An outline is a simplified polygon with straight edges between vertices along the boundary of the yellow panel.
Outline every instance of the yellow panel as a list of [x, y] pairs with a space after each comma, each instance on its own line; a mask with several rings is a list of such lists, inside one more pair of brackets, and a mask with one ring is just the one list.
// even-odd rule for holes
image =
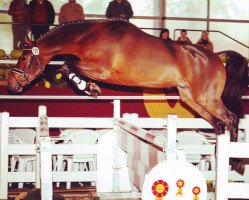
[[[144, 100], [145, 107], [149, 116], [153, 118], [162, 118], [167, 116], [167, 114], [176, 114], [178, 117], [183, 118], [191, 118], [195, 117], [195, 113], [184, 105], [183, 106], [179, 99], [175, 101], [177, 101], [173, 107], [170, 106], [168, 102], [168, 100], [158, 101], [148, 100]], [[146, 96], [165, 96], [165, 93], [162, 91], [164, 90], [153, 90], [153, 94], [151, 91], [152, 90], [145, 89], [143, 91], [143, 95]]]

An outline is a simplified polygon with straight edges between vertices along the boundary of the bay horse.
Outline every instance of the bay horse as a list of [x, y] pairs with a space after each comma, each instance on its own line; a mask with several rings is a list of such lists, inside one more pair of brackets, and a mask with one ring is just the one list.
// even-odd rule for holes
[[[227, 58], [227, 71], [219, 57], [219, 54], [215, 54], [197, 45], [182, 45], [173, 41], [166, 42], [159, 38], [147, 34], [134, 25], [128, 22], [120, 20], [88, 20], [69, 23], [58, 26], [47, 33], [37, 40], [34, 47], [30, 39], [26, 38], [27, 49], [25, 49], [17, 64], [17, 69], [13, 71], [9, 78], [9, 90], [13, 92], [19, 92], [36, 77], [43, 73], [45, 67], [51, 60], [54, 56], [67, 54], [76, 56], [79, 59], [70, 63], [77, 69], [79, 73], [94, 80], [100, 81], [112, 84], [151, 88], [164, 88], [177, 87], [181, 100], [188, 105], [213, 126], [216, 134], [220, 134], [224, 133], [226, 127], [230, 132], [232, 141], [237, 141], [238, 121], [238, 116], [225, 106], [222, 99], [234, 100], [234, 98], [239, 99], [239, 94], [241, 91], [241, 84], [239, 82], [247, 67], [247, 61], [239, 54], [235, 52], [223, 52]], [[99, 91], [96, 85], [90, 88], [89, 93]], [[236, 70], [240, 73], [236, 78], [232, 77]], [[233, 78], [234, 82], [229, 82], [228, 78]], [[64, 66], [70, 66], [66, 62]], [[236, 91], [231, 89], [236, 87]]]

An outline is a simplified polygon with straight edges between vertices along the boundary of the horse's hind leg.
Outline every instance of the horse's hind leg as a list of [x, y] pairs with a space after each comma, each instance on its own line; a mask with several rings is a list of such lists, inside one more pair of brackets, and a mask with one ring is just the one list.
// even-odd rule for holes
[[[238, 129], [238, 123], [239, 121], [236, 115], [227, 109], [224, 105], [220, 98], [217, 97], [218, 93], [211, 96], [208, 94], [211, 94], [207, 91], [203, 94], [199, 95], [199, 98], [194, 98], [197, 104], [198, 103], [204, 109], [211, 114], [225, 123], [225, 125], [230, 132], [231, 137], [231, 141], [237, 141]], [[219, 132], [216, 133], [219, 134]]]
[[238, 133], [239, 119], [234, 113], [230, 111], [224, 106], [224, 107], [227, 112], [228, 117], [231, 121], [232, 122], [228, 124], [231, 124], [230, 126], [228, 125], [227, 126], [230, 131], [231, 139], [231, 141], [236, 142], [238, 138]]
[[192, 96], [191, 92], [188, 87], [178, 87], [179, 94], [181, 98], [181, 100], [189, 106], [212, 125], [214, 129], [216, 134], [223, 134], [225, 130], [225, 125], [222, 121], [211, 114], [202, 108], [199, 104], [194, 101]]
[[[181, 100], [191, 107], [194, 110], [211, 124], [214, 128], [216, 134], [220, 134], [224, 133], [225, 125], [225, 123], [211, 114], [207, 111], [202, 108], [199, 104], [194, 101], [191, 93], [188, 87], [178, 87], [180, 98], [181, 96]], [[238, 124], [235, 123], [239, 121], [235, 118], [237, 118], [234, 114], [229, 111], [228, 111], [225, 109], [230, 117], [231, 119], [229, 120], [233, 121], [231, 125], [230, 130], [234, 132], [231, 133], [232, 137], [230, 138], [235, 141], [237, 137], [236, 127], [238, 127]], [[242, 175], [244, 174], [245, 165], [243, 161], [238, 159], [233, 159], [232, 161], [231, 159], [232, 168], [236, 171]]]
[[[226, 108], [220, 99], [220, 101], [216, 100], [218, 101], [213, 101], [214, 107], [209, 106], [209, 112], [215, 115], [220, 119], [224, 121], [226, 126], [230, 132], [231, 137], [231, 141], [235, 142], [236, 140], [237, 142], [238, 134], [238, 126], [239, 120], [237, 116], [235, 114], [228, 110]], [[231, 161], [232, 169], [239, 173], [239, 174], [243, 175], [245, 170], [245, 164], [243, 160], [235, 158], [234, 157]], [[204, 108], [206, 106], [205, 104]]]

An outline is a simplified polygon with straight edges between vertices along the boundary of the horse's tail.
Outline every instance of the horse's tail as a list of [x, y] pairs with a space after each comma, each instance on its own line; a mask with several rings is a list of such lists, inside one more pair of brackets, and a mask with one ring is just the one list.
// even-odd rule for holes
[[224, 52], [219, 52], [217, 53], [220, 57], [225, 63], [226, 72], [227, 76], [224, 90], [222, 96], [222, 100], [226, 107], [235, 114], [238, 118], [238, 119], [241, 117], [242, 113], [242, 96], [243, 92], [247, 85], [248, 81], [248, 64], [247, 59], [238, 53], [234, 51], [222, 51]]

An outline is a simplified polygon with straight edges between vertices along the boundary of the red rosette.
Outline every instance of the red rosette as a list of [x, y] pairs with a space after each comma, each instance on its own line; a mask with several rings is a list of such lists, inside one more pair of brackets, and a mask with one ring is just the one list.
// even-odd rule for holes
[[183, 196], [183, 192], [182, 189], [184, 186], [185, 182], [181, 179], [180, 179], [176, 182], [176, 186], [178, 187], [176, 194], [176, 196]]
[[201, 190], [200, 187], [196, 186], [192, 189], [193, 194], [196, 195], [200, 194]]
[[184, 187], [185, 182], [181, 179], [179, 179], [176, 183], [177, 187], [180, 188]]
[[155, 196], [160, 198], [161, 197], [165, 196], [167, 193], [169, 189], [169, 187], [167, 183], [168, 182], [166, 182], [162, 180], [157, 180], [159, 181], [155, 181], [152, 186], [152, 192]]

